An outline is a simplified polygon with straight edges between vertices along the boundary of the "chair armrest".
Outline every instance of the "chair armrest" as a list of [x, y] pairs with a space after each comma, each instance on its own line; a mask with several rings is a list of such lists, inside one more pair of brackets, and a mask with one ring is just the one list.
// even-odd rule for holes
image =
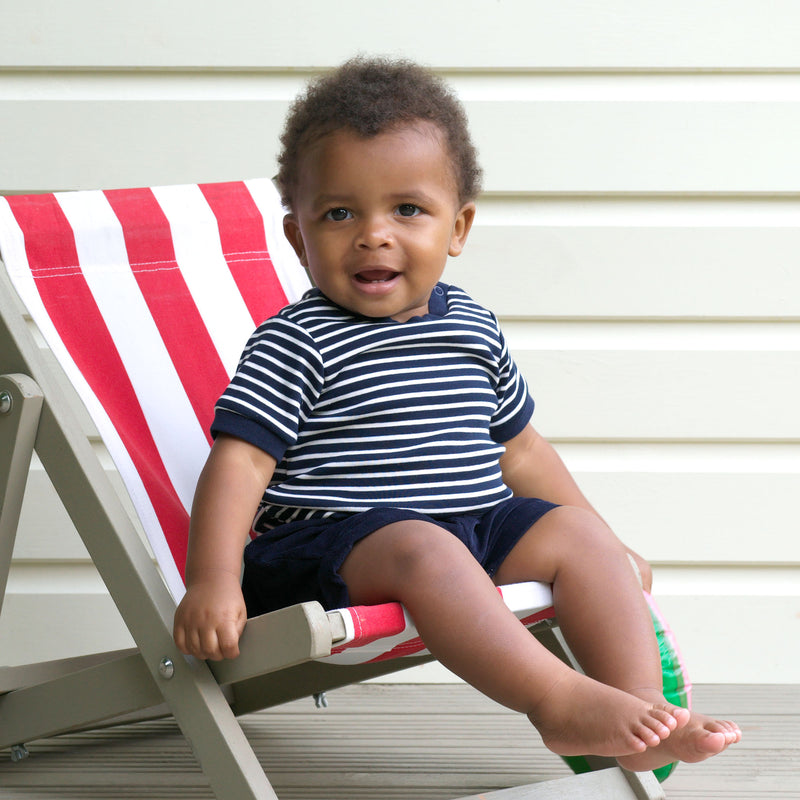
[[236, 659], [207, 663], [218, 682], [223, 685], [262, 675], [304, 662], [329, 655], [334, 638], [335, 616], [333, 621], [318, 602], [309, 602], [292, 606], [252, 618], [247, 623], [239, 643], [240, 654]]

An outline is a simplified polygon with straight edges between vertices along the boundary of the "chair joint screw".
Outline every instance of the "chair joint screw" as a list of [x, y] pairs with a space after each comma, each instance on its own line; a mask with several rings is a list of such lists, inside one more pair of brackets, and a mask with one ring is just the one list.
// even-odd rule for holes
[[166, 680], [171, 679], [174, 675], [175, 668], [172, 660], [168, 657], [163, 657], [159, 664], [158, 670], [161, 677]]
[[29, 752], [27, 748], [24, 744], [19, 744], [11, 747], [11, 759], [13, 763], [18, 763], [23, 760], [29, 757]]
[[10, 412], [13, 406], [13, 399], [11, 394], [7, 391], [2, 391], [0, 394], [0, 414], [5, 414]]

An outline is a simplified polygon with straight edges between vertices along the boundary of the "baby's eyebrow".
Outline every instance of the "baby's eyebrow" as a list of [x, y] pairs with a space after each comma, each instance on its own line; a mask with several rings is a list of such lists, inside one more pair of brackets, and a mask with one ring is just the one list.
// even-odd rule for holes
[[323, 194], [314, 198], [313, 203], [313, 208], [317, 209], [344, 206], [350, 202], [349, 198], [339, 195]]
[[430, 196], [423, 192], [416, 190], [410, 190], [410, 191], [394, 193], [389, 196], [390, 202], [401, 203], [405, 203], [425, 205], [431, 204], [433, 200]]

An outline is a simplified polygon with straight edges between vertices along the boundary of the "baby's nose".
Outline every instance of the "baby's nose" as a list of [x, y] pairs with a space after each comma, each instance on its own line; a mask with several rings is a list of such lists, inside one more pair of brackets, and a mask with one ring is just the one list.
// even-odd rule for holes
[[376, 216], [364, 219], [359, 231], [357, 242], [359, 247], [372, 249], [392, 243], [392, 236], [388, 222], [382, 217]]

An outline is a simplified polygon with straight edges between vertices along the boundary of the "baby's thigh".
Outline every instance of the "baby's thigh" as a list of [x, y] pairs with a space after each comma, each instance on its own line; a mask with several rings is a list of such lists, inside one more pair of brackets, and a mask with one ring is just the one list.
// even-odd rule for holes
[[422, 520], [410, 519], [392, 523], [375, 531], [355, 544], [338, 571], [346, 585], [352, 604], [372, 604], [391, 601], [403, 601], [404, 596], [426, 582], [440, 580], [443, 572], [483, 572], [481, 567], [464, 544], [447, 530], [433, 523]]
[[519, 540], [494, 574], [493, 579], [498, 585], [529, 581], [553, 583], [558, 572], [567, 561], [586, 560], [587, 562], [610, 555], [620, 557], [624, 551], [622, 544], [604, 522], [589, 510], [570, 506], [559, 506], [550, 511], [533, 524]]

